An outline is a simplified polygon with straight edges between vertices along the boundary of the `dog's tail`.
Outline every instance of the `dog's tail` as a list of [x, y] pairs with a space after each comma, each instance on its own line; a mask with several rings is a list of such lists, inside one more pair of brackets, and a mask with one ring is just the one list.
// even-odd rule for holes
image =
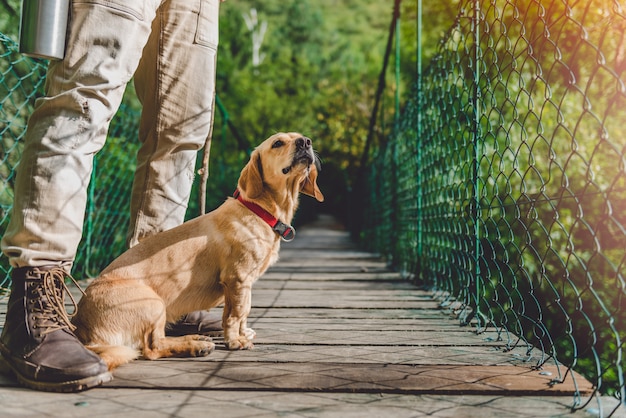
[[123, 364], [125, 364], [139, 357], [140, 353], [139, 351], [127, 346], [109, 345], [93, 345], [85, 347], [97, 354], [107, 365], [109, 370], [112, 370]]

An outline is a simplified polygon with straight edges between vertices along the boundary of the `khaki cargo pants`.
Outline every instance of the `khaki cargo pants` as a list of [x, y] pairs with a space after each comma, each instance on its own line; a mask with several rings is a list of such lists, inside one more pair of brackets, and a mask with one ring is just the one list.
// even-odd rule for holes
[[28, 124], [21, 161], [17, 169], [13, 213], [0, 247], [13, 267], [52, 265], [71, 266], [81, 237], [87, 197], [87, 189], [93, 165], [93, 157], [104, 145], [110, 120], [118, 109], [127, 83], [133, 78], [138, 96], [143, 105], [139, 133], [140, 147], [132, 190], [131, 221], [128, 237], [129, 245], [135, 245], [142, 237], [176, 226], [183, 222], [190, 194], [197, 151], [204, 145], [212, 126], [219, 9], [219, 0], [73, 0], [65, 59], [50, 62], [45, 86], [46, 96], [38, 99]]

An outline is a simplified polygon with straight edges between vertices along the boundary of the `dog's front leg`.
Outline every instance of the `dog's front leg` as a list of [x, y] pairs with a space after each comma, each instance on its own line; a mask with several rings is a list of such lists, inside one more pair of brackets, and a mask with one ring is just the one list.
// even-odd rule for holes
[[224, 341], [227, 348], [232, 350], [243, 349], [253, 349], [253, 343], [249, 340], [254, 337], [254, 333], [251, 329], [247, 328], [247, 318], [250, 312], [251, 306], [251, 285], [242, 284], [238, 281], [233, 281], [236, 283], [223, 284], [225, 300], [223, 317]]

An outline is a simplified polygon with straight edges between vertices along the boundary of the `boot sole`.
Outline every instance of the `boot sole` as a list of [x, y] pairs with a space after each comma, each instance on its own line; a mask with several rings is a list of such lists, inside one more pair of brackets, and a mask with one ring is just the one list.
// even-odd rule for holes
[[0, 352], [0, 371], [4, 374], [9, 373], [16, 377], [18, 382], [29, 388], [41, 391], [65, 393], [78, 392], [95, 387], [110, 381], [113, 379], [113, 375], [108, 371], [101, 374], [80, 379], [62, 382], [43, 382], [30, 379], [22, 375], [16, 370], [12, 366]]

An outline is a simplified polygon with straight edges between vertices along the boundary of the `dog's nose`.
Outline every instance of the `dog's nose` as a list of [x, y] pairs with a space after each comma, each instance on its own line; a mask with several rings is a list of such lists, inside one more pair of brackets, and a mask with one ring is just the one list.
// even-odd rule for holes
[[306, 137], [301, 137], [297, 139], [296, 140], [296, 148], [299, 149], [307, 149], [311, 148], [311, 143], [312, 145], [311, 139], [310, 139]]

